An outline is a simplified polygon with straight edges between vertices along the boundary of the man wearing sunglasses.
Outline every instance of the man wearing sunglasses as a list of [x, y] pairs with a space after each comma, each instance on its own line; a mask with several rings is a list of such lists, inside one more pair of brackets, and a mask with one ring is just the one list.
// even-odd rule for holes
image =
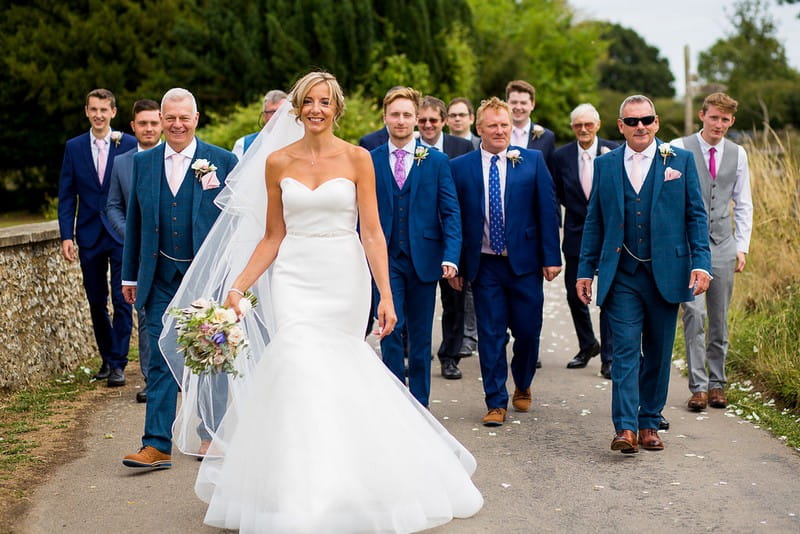
[[587, 304], [591, 301], [593, 276], [598, 272], [597, 303], [607, 315], [614, 345], [612, 373], [612, 417], [616, 432], [610, 448], [626, 453], [638, 453], [639, 445], [648, 450], [663, 450], [664, 445], [657, 431], [667, 396], [672, 349], [679, 305], [706, 291], [710, 282], [711, 258], [708, 240], [708, 223], [695, 162], [691, 152], [662, 143], [655, 137], [660, 125], [652, 101], [643, 95], [632, 95], [621, 104], [618, 126], [627, 143], [595, 161], [592, 187], [581, 247], [576, 288], [580, 299]]
[[265, 94], [262, 105], [262, 111], [259, 117], [259, 122], [260, 126], [259, 131], [254, 132], [237, 139], [233, 147], [232, 152], [240, 160], [249, 147], [255, 139], [260, 131], [269, 121], [287, 97], [286, 93], [280, 90], [271, 90]]

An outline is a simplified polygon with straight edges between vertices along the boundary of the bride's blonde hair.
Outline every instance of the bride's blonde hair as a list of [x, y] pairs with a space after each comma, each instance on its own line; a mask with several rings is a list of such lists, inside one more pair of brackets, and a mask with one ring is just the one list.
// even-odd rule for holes
[[343, 92], [336, 78], [332, 74], [322, 71], [314, 71], [305, 75], [296, 82], [290, 93], [291, 102], [293, 111], [298, 121], [304, 100], [313, 87], [321, 83], [327, 84], [330, 92], [330, 97], [336, 108], [334, 116], [334, 125], [338, 127], [338, 119], [343, 115], [345, 108], [345, 104]]

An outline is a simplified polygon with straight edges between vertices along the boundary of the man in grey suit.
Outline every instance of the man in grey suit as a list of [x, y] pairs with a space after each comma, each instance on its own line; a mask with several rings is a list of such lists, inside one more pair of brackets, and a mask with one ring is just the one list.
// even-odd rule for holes
[[[161, 117], [166, 143], [135, 155], [126, 224], [126, 235], [123, 255], [122, 290], [127, 301], [145, 309], [152, 353], [148, 369], [148, 395], [142, 446], [138, 452], [124, 457], [123, 464], [129, 467], [158, 469], [171, 468], [172, 428], [176, 410], [178, 386], [158, 345], [162, 327], [162, 317], [178, 289], [191, 262], [220, 213], [220, 208], [213, 202], [224, 186], [226, 178], [237, 163], [236, 157], [226, 150], [203, 142], [194, 136], [199, 117], [194, 96], [186, 89], [174, 88], [166, 92], [161, 103]], [[210, 434], [206, 428], [198, 428], [202, 443], [199, 455], [204, 455], [210, 443]], [[213, 411], [221, 417], [225, 407]]]
[[[139, 152], [150, 149], [160, 143], [162, 130], [159, 112], [159, 104], [152, 100], [138, 100], [133, 104], [131, 128], [137, 140], [137, 147], [117, 156], [110, 178], [108, 201], [106, 205], [106, 215], [113, 228], [124, 240], [128, 197], [129, 197], [134, 155]], [[146, 330], [146, 316], [141, 308], [137, 313], [139, 341], [139, 356], [140, 368], [146, 383], [147, 379], [147, 369], [150, 357], [149, 337]], [[137, 402], [146, 403], [146, 388], [136, 393]]]
[[[747, 157], [744, 148], [726, 139], [725, 134], [734, 123], [738, 102], [725, 93], [717, 92], [706, 97], [699, 115], [703, 126], [699, 133], [676, 140], [671, 144], [692, 151], [698, 171], [705, 207], [709, 216], [709, 237], [714, 277], [705, 296], [682, 304], [686, 354], [689, 371], [689, 387], [692, 394], [687, 407], [693, 411], [702, 411], [709, 405], [715, 408], [725, 408], [728, 404], [723, 390], [726, 386], [725, 363], [728, 346], [727, 318], [735, 274], [744, 271], [752, 228], [753, 205], [751, 195]], [[733, 207], [735, 232], [730, 225], [731, 203]], [[705, 325], [708, 315], [708, 331], [706, 336]]]

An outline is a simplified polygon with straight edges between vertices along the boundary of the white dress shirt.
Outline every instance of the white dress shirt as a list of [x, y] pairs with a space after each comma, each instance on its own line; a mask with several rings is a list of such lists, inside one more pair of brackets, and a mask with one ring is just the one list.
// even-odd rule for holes
[[515, 127], [517, 126], [512, 126], [511, 145], [518, 146], [523, 148], [527, 148], [532, 126], [532, 122], [529, 118], [525, 126], [521, 128]]
[[[645, 183], [647, 175], [652, 164], [657, 148], [655, 140], [646, 148], [640, 153], [644, 155], [644, 158], [641, 163], [642, 181], [642, 185]], [[624, 164], [628, 179], [631, 175], [633, 162], [633, 156], [636, 152], [626, 143], [624, 151]]]
[[[197, 146], [197, 142], [196, 138], [193, 138], [189, 145], [180, 152], [184, 157], [180, 161], [181, 168], [176, 170], [180, 172], [179, 176], [185, 176], [186, 173], [194, 157]], [[164, 159], [164, 164], [165, 174], [167, 177], [172, 176], [173, 169], [172, 168], [173, 161], [168, 159], [171, 156], [177, 152], [167, 143], [165, 147]]]
[[391, 140], [388, 141], [389, 157], [389, 164], [392, 175], [394, 177], [394, 172], [396, 160], [397, 159], [394, 153], [396, 149], [403, 149], [406, 153], [404, 156], [404, 162], [405, 178], [407, 179], [414, 163], [414, 154], [416, 146], [416, 140], [412, 138], [411, 141], [404, 146], [400, 147], [394, 145]]
[[[97, 172], [98, 166], [98, 148], [95, 142], [95, 140], [100, 138], [95, 137], [92, 131], [90, 129], [90, 145], [94, 164]], [[110, 141], [111, 129], [108, 133], [102, 140], [106, 143], [106, 153], [108, 158], [110, 145]], [[106, 165], [108, 167], [108, 161]]]
[[588, 163], [589, 167], [590, 177], [593, 177], [593, 163], [597, 153], [598, 144], [599, 142], [597, 136], [595, 136], [592, 145], [588, 149], [584, 150], [579, 143], [577, 144], [578, 154], [577, 156], [579, 176], [579, 182], [581, 174], [583, 153], [585, 152], [589, 154], [589, 159]]
[[441, 132], [438, 138], [435, 143], [429, 144], [420, 136], [419, 140], [422, 145], [427, 147], [434, 148], [440, 151], [440, 152], [444, 152], [443, 145], [443, 140], [444, 136]]
[[[481, 248], [481, 253], [496, 255], [491, 247], [490, 234], [489, 177], [491, 158], [496, 155], [487, 151], [482, 146], [480, 147], [484, 190], [484, 223], [483, 236]], [[506, 183], [507, 167], [507, 149], [497, 154], [499, 157], [496, 164], [499, 172], [500, 190], [500, 194], [504, 225], [507, 224], [504, 201]], [[504, 250], [502, 254], [507, 256], [507, 251]]]
[[[739, 252], [748, 253], [750, 240], [752, 232], [753, 206], [749, 175], [749, 171], [747, 155], [743, 147], [739, 146], [735, 181], [732, 196], [735, 227], [734, 236]], [[705, 141], [700, 132], [696, 133], [707, 169], [710, 156], [711, 145]], [[722, 160], [725, 143], [720, 141], [717, 145], [713, 145], [716, 150], [715, 159], [718, 169]], [[670, 143], [680, 148], [685, 148], [681, 139], [676, 139]]]

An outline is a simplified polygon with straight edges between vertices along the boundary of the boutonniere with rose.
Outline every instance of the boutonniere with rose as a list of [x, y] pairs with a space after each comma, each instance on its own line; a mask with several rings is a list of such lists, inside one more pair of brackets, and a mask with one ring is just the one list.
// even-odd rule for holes
[[118, 148], [122, 139], [123, 135], [122, 132], [118, 131], [112, 131], [110, 135], [110, 138], [113, 143], [114, 141], [115, 147], [117, 147]]
[[215, 173], [217, 167], [205, 159], [197, 159], [191, 166], [192, 170], [194, 170], [196, 178], [200, 181], [204, 190], [220, 187], [220, 183]]
[[416, 147], [414, 154], [414, 159], [418, 167], [422, 161], [427, 158], [429, 152], [428, 148], [420, 145]]
[[532, 130], [533, 139], [537, 139], [542, 136], [545, 132], [545, 129], [541, 126], [537, 124], [534, 124]]
[[507, 150], [506, 157], [511, 163], [513, 168], [524, 159], [518, 149]]
[[666, 164], [667, 158], [676, 155], [669, 143], [661, 143], [658, 148], [660, 154], [663, 158], [663, 163]]

